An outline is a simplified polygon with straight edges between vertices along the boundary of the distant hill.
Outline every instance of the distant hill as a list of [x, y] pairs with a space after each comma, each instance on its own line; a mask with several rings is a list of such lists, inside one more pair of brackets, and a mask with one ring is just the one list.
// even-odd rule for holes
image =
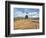
[[[25, 19], [25, 16], [24, 18], [22, 17], [18, 17], [14, 18], [14, 20], [17, 19]], [[30, 19], [35, 20], [39, 20], [39, 18], [27, 18]]]

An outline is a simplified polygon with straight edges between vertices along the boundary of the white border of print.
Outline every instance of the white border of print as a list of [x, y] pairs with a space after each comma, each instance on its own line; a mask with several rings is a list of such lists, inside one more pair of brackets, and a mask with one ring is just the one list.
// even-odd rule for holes
[[[10, 18], [10, 33], [13, 34], [25, 33], [31, 33], [42, 32], [42, 6], [38, 6], [32, 5], [17, 5], [11, 4], [10, 7], [10, 15], [11, 13]], [[39, 29], [33, 29], [21, 30], [14, 30], [13, 17], [14, 19], [13, 15], [14, 11], [13, 13], [14, 10], [13, 9], [17, 7], [18, 8], [38, 8], [40, 10], [39, 15], [39, 19], [40, 17], [39, 22], [40, 22], [39, 25]]]

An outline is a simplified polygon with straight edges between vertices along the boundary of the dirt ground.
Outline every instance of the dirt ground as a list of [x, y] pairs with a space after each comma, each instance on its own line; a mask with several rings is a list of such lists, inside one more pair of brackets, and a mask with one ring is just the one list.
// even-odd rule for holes
[[32, 20], [24, 19], [22, 20], [23, 19], [14, 21], [14, 29], [38, 29], [39, 27], [39, 21], [37, 20]]

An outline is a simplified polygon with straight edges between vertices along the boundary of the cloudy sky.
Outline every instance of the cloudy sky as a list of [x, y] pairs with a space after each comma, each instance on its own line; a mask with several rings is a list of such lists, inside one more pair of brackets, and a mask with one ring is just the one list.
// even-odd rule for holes
[[14, 17], [25, 17], [25, 15], [28, 15], [29, 18], [33, 17], [37, 17], [35, 18], [39, 17], [39, 9], [33, 8], [14, 8]]

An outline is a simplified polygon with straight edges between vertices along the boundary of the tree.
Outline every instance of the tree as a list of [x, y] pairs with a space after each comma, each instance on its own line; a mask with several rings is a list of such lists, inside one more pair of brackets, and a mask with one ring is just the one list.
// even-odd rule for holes
[[27, 11], [25, 17], [27, 20], [28, 16], [27, 14], [29, 13]]
[[26, 15], [25, 18], [26, 20], [28, 17], [28, 15]]

